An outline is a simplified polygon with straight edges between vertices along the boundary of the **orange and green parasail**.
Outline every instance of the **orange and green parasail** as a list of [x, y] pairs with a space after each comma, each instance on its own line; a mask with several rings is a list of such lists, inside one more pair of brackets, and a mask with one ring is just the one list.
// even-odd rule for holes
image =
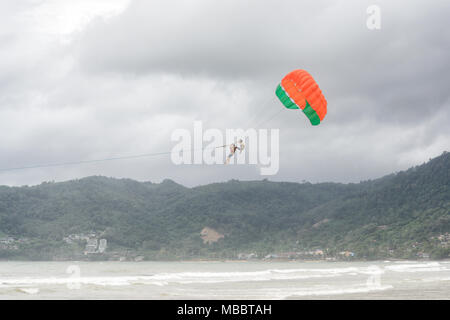
[[291, 109], [301, 109], [308, 118], [312, 125], [318, 125], [324, 118], [327, 112], [327, 102], [318, 85], [311, 75], [306, 70], [295, 70], [286, 75], [276, 89], [276, 95], [286, 108]]

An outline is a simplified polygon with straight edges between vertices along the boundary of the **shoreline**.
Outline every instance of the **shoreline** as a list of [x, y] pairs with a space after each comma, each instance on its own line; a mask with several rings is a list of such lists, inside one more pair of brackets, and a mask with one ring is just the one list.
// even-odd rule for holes
[[408, 263], [411, 262], [419, 263], [430, 262], [450, 262], [450, 259], [433, 260], [431, 259], [388, 259], [366, 260], [311, 260], [289, 259], [252, 259], [248, 260], [238, 259], [191, 259], [189, 260], [140, 260], [142, 261], [126, 260], [121, 261], [119, 260], [0, 260], [0, 263], [7, 262], [19, 262], [23, 263], [27, 262], [34, 263], [44, 262], [42, 263], [55, 262], [68, 262], [87, 263], [92, 262], [96, 263], [113, 262], [123, 263], [126, 262], [141, 263], [145, 262], [182, 263], [256, 263], [316, 263], [352, 263], [371, 262], [375, 263], [402, 262]]

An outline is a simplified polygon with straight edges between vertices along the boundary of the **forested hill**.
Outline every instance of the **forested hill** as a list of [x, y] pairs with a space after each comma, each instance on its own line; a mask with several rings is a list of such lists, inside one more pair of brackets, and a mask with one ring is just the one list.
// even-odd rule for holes
[[[136, 259], [164, 259], [235, 258], [241, 253], [251, 253], [259, 257], [306, 257], [336, 259], [352, 257], [362, 259], [393, 258], [448, 258], [450, 243], [450, 153], [445, 153], [425, 164], [378, 179], [355, 184], [321, 183], [317, 184], [262, 181], [243, 182], [235, 180], [188, 189], [168, 179], [159, 184], [101, 177], [92, 177], [60, 183], [45, 183], [37, 186], [12, 187], [0, 186], [0, 259]], [[100, 239], [107, 239], [107, 247], [100, 250], [96, 243]]]

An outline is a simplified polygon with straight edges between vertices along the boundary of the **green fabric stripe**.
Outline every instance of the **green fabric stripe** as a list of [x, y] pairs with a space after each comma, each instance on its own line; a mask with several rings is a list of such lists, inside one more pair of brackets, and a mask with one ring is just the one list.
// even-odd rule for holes
[[286, 108], [291, 109], [300, 109], [290, 98], [282, 87], [281, 84], [279, 84], [276, 90], [276, 94], [279, 99], [283, 104]]
[[[280, 84], [279, 84], [276, 90], [276, 95], [286, 108], [291, 109], [302, 109], [296, 104], [295, 104], [287, 94]], [[320, 119], [316, 112], [306, 100], [306, 105], [304, 109], [302, 110], [305, 115], [307, 116], [310, 121], [312, 125], [316, 125], [320, 124]]]
[[307, 116], [310, 121], [312, 125], [316, 125], [320, 124], [320, 119], [315, 110], [309, 105], [308, 101], [306, 101], [306, 106], [303, 110], [304, 114]]

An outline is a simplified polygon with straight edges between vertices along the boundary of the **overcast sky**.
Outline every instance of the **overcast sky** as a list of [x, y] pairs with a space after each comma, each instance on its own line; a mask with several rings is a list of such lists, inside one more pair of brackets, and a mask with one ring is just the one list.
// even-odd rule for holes
[[[420, 164], [450, 149], [450, 30], [449, 26], [450, 4], [448, 0], [420, 1], [367, 1], [361, 0], [323, 1], [237, 0], [215, 1], [42, 0], [1, 0], [0, 5], [0, 169], [52, 163], [93, 160], [111, 157], [170, 151], [174, 145], [170, 138], [173, 131], [179, 128], [192, 130], [194, 120], [202, 121], [204, 128], [234, 128], [261, 121], [283, 106], [274, 99], [274, 91], [283, 76], [293, 69], [305, 69], [315, 77], [328, 102], [328, 115], [318, 127], [312, 127], [301, 111], [285, 109], [262, 127], [280, 129], [280, 169], [276, 176], [262, 177], [257, 166], [189, 165], [174, 165], [168, 156], [123, 160], [57, 167], [0, 172], [0, 185], [32, 185], [47, 181], [62, 181], [97, 175], [157, 182], [167, 178], [188, 186], [235, 179], [254, 180], [265, 178], [278, 181], [353, 182], [375, 178]], [[367, 29], [367, 8], [374, 3], [381, 9], [381, 30]]]

